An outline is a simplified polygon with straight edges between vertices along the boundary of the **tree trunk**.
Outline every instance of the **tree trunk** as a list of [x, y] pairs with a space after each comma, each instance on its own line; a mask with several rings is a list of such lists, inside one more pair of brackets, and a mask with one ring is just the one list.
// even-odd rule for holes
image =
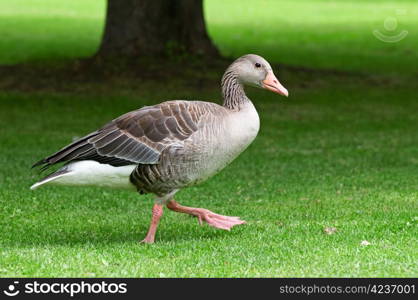
[[172, 55], [186, 53], [210, 56], [219, 56], [218, 52], [208, 36], [204, 20], [202, 0], [108, 0], [107, 15], [104, 36], [97, 55], [102, 58], [110, 56], [119, 57], [155, 56]]

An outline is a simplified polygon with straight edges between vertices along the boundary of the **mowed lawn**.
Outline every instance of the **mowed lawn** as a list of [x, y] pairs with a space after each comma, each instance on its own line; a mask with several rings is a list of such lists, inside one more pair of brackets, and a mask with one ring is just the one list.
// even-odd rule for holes
[[[261, 7], [249, 2], [238, 10], [223, 2], [211, 0], [205, 2], [209, 31], [224, 55], [237, 56], [247, 52], [260, 53], [276, 63], [320, 69], [324, 71], [279, 70], [280, 79], [290, 92], [288, 99], [261, 90], [247, 89], [262, 118], [259, 137], [241, 156], [222, 172], [204, 184], [178, 192], [176, 200], [185, 205], [206, 208], [222, 214], [237, 215], [249, 223], [226, 232], [199, 225], [196, 219], [166, 210], [158, 231], [156, 245], [142, 245], [137, 242], [146, 235], [153, 201], [152, 196], [141, 196], [131, 192], [94, 188], [50, 187], [30, 192], [29, 186], [40, 177], [30, 167], [32, 163], [127, 111], [169, 99], [219, 100], [219, 87], [214, 79], [213, 87], [198, 88], [193, 83], [166, 82], [163, 89], [158, 81], [135, 82], [135, 89], [100, 87], [71, 92], [54, 91], [54, 87], [32, 92], [14, 90], [0, 91], [0, 276], [163, 277], [228, 277], [359, 276], [418, 276], [418, 105], [416, 93], [416, 63], [418, 38], [413, 29], [418, 20], [413, 18], [418, 5], [411, 1], [344, 1], [313, 1], [304, 8], [289, 1], [263, 1]], [[62, 1], [54, 8], [51, 0], [0, 2], [0, 31], [6, 38], [0, 39], [0, 63], [9, 64], [25, 61], [49, 61], [89, 55], [97, 48], [103, 23], [103, 1]], [[404, 5], [408, 12], [404, 24], [410, 34], [400, 43], [390, 44], [379, 41], [372, 35], [370, 26], [359, 26], [369, 22], [373, 25], [378, 18], [372, 14], [358, 15], [354, 13], [376, 7], [383, 23], [390, 8], [401, 9]], [[317, 25], [329, 19], [329, 35], [318, 34]], [[340, 27], [331, 25], [337, 22], [353, 29], [349, 35]], [[243, 32], [232, 44], [230, 37]], [[312, 13], [314, 2], [316, 10], [327, 14]], [[294, 15], [297, 26], [289, 21]], [[245, 34], [251, 26], [254, 34]]]

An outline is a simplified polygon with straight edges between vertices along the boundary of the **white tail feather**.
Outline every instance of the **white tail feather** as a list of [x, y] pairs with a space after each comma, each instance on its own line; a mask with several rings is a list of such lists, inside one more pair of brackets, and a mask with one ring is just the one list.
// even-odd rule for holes
[[90, 160], [84, 161], [76, 161], [64, 166], [63, 168], [45, 178], [31, 186], [32, 191], [33, 190], [47, 183], [51, 183], [59, 185], [80, 186], [96, 186], [117, 188], [130, 189], [136, 190], [134, 185], [130, 182], [130, 175], [137, 165], [130, 165], [117, 167], [107, 164], [103, 164]]
[[57, 179], [67, 175], [71, 174], [71, 172], [69, 172], [65, 173], [58, 174], [55, 176], [49, 176], [42, 180], [34, 184], [30, 187], [31, 190], [35, 190], [36, 189], [40, 186], [50, 182], [53, 181], [57, 180]]

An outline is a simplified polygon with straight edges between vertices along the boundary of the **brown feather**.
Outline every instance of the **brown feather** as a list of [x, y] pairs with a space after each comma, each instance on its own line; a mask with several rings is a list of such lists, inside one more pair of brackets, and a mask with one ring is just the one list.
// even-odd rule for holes
[[116, 165], [123, 165], [135, 163], [144, 164], [157, 164], [162, 151], [174, 143], [180, 142], [188, 138], [198, 129], [198, 125], [200, 118], [204, 113], [205, 109], [200, 109], [194, 106], [208, 106], [204, 103], [195, 101], [194, 102], [182, 101], [169, 101], [153, 106], [147, 106], [135, 111], [129, 112], [110, 122], [100, 129], [76, 141], [50, 156], [38, 162], [33, 166], [44, 165], [45, 168], [56, 163], [77, 160], [85, 160], [90, 159], [102, 162], [110, 163]]

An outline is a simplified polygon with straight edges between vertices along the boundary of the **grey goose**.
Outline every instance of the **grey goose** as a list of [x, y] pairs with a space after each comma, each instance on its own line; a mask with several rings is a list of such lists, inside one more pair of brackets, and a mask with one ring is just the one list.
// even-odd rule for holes
[[168, 101], [129, 112], [111, 121], [101, 128], [77, 140], [53, 154], [34, 164], [45, 169], [54, 164], [65, 163], [60, 169], [31, 186], [31, 190], [47, 184], [84, 186], [89, 185], [118, 188], [129, 188], [142, 194], [151, 193], [156, 195], [149, 230], [142, 242], [153, 244], [157, 227], [163, 212], [164, 205], [171, 210], [196, 216], [200, 224], [204, 222], [216, 228], [230, 230], [233, 226], [246, 223], [238, 217], [230, 217], [214, 213], [206, 209], [182, 206], [174, 200], [174, 194], [181, 189], [202, 182], [217, 173], [238, 156], [255, 138], [259, 130], [259, 116], [251, 100], [246, 96], [243, 86], [248, 85], [266, 89], [288, 97], [288, 92], [276, 78], [269, 63], [259, 55], [249, 54], [237, 59], [228, 67], [222, 78], [221, 84], [223, 99], [223, 105], [207, 102], [178, 100]]

